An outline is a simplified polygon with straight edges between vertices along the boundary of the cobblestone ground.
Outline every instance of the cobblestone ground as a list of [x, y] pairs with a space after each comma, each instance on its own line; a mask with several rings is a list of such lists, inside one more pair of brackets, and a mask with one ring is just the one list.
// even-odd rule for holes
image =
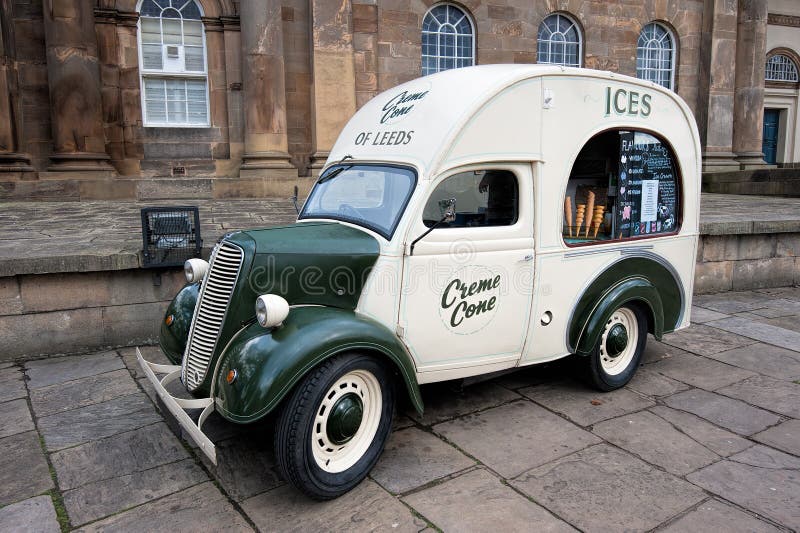
[[[603, 395], [571, 379], [569, 363], [533, 367], [464, 388], [448, 383], [423, 387], [427, 408], [423, 418], [402, 407], [384, 455], [368, 479], [350, 493], [333, 502], [315, 503], [298, 494], [276, 474], [269, 422], [249, 427], [232, 426], [210, 418], [207, 428], [218, 447], [219, 467], [213, 467], [172, 431], [173, 425], [152, 400], [152, 392], [136, 363], [133, 349], [0, 365], [0, 531], [54, 531], [78, 528], [83, 531], [310, 530], [357, 531], [377, 530], [528, 531], [782, 531], [800, 528], [800, 287], [695, 297], [692, 328], [665, 337], [663, 344], [650, 339], [643, 366], [627, 388]], [[148, 358], [159, 360], [158, 349], [146, 348]]]

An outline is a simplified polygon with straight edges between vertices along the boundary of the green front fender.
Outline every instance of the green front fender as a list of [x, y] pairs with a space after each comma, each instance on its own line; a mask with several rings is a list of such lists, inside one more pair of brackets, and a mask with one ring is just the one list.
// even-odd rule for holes
[[652, 333], [660, 338], [664, 328], [664, 319], [663, 304], [658, 290], [648, 279], [641, 277], [635, 277], [626, 279], [613, 287], [604, 295], [592, 312], [577, 340], [577, 353], [586, 355], [590, 353], [600, 337], [607, 322], [611, 317], [615, 310], [627, 303], [634, 302], [645, 305], [647, 313], [652, 319]]
[[[200, 283], [195, 283], [184, 286], [169, 305], [161, 322], [159, 338], [159, 344], [166, 357], [174, 364], [180, 364], [184, 353], [199, 292]], [[166, 317], [173, 315], [173, 320], [170, 325], [166, 325]]]
[[[325, 359], [342, 352], [353, 350], [372, 353], [387, 358], [403, 378], [410, 398], [416, 410], [421, 414], [423, 407], [413, 362], [400, 341], [389, 329], [373, 320], [348, 310], [329, 307], [309, 306], [292, 308], [282, 327], [267, 330], [256, 323], [251, 323], [238, 332], [221, 356], [218, 373], [214, 378], [217, 409], [221, 415], [232, 421], [242, 423], [253, 422], [270, 413], [289, 392], [309, 371]], [[236, 369], [237, 379], [229, 385], [225, 378], [231, 369]]]

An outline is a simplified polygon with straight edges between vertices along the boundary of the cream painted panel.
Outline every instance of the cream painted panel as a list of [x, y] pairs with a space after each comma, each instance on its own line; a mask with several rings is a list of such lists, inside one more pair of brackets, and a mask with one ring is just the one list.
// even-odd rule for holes
[[[667, 237], [642, 241], [575, 249], [569, 252], [583, 254], [570, 257], [561, 252], [538, 254], [535, 268], [537, 274], [534, 289], [536, 295], [526, 346], [521, 365], [545, 361], [571, 353], [567, 344], [567, 334], [571, 312], [590, 283], [601, 273], [628, 254], [644, 253], [657, 255], [671, 265], [678, 275], [685, 296], [682, 319], [679, 328], [687, 327], [689, 323], [697, 240], [695, 236]], [[540, 317], [548, 310], [553, 314], [552, 322], [546, 326], [541, 325]]]
[[522, 160], [529, 161], [541, 158], [537, 124], [541, 116], [541, 80], [537, 78], [525, 80], [505, 89], [489, 101], [477, 111], [453, 141], [452, 146], [444, 155], [441, 167], [447, 167], [470, 163], [474, 163], [477, 159], [488, 160]]
[[376, 262], [365, 284], [357, 306], [356, 312], [372, 318], [392, 331], [396, 328], [402, 276], [402, 257], [398, 255], [386, 255], [382, 254]]

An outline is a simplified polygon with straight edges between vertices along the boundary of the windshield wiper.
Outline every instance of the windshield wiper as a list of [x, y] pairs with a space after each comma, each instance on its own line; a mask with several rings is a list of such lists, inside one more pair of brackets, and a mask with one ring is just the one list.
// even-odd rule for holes
[[[317, 183], [320, 184], [330, 180], [334, 178], [338, 175], [345, 170], [348, 170], [355, 165], [350, 165], [346, 167], [339, 167], [327, 173], [319, 178]], [[348, 159], [354, 158], [348, 154], [343, 157], [337, 164], [341, 164], [343, 162]]]

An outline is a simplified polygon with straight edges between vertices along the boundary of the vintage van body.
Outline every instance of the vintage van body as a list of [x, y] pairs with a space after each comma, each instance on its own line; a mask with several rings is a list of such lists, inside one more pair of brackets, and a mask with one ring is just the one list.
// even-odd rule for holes
[[[418, 411], [423, 411], [419, 384], [469, 377], [559, 359], [575, 353], [583, 357], [588, 381], [604, 391], [625, 385], [638, 367], [648, 332], [656, 336], [688, 326], [697, 242], [701, 159], [698, 132], [690, 109], [675, 93], [648, 82], [604, 71], [533, 65], [490, 65], [451, 70], [412, 81], [380, 94], [362, 108], [344, 128], [295, 225], [228, 234], [215, 247], [209, 264], [197, 259], [186, 263], [188, 284], [167, 309], [159, 343], [174, 366], [139, 361], [167, 407], [214, 462], [214, 446], [199, 428], [213, 410], [234, 423], [250, 423], [276, 412], [275, 452], [284, 476], [311, 497], [322, 499], [336, 497], [359, 483], [376, 462], [389, 432], [396, 393], [405, 393]], [[164, 385], [179, 378], [194, 399], [173, 398]], [[203, 409], [197, 424], [184, 410]]]

